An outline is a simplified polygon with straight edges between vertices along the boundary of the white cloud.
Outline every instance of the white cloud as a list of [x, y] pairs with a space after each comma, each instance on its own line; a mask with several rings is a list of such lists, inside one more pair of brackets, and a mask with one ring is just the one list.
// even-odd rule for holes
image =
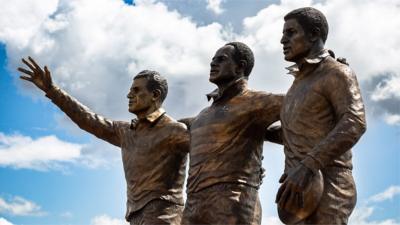
[[380, 221], [374, 221], [369, 218], [373, 215], [375, 208], [374, 202], [375, 203], [393, 199], [396, 195], [400, 194], [400, 186], [391, 186], [382, 192], [368, 198], [367, 201], [360, 206], [355, 209], [350, 218], [349, 225], [400, 225], [400, 223], [393, 219], [384, 219]]
[[90, 168], [106, 167], [118, 165], [122, 167], [121, 154], [118, 148], [104, 141], [96, 141], [92, 140], [83, 147], [81, 152], [81, 156], [78, 161], [81, 164]]
[[387, 121], [385, 122], [391, 125], [400, 125], [400, 115], [392, 114], [387, 114], [384, 116], [384, 120]]
[[127, 225], [128, 223], [124, 220], [120, 219], [112, 218], [107, 215], [99, 215], [101, 216], [97, 216], [91, 220], [91, 225]]
[[28, 1], [24, 0], [14, 0], [11, 5], [9, 0], [0, 0], [0, 3], [3, 7], [0, 8], [0, 16], [1, 14], [0, 23], [0, 40], [8, 44], [9, 45], [13, 45], [14, 48], [21, 49], [26, 48], [27, 46], [32, 40], [41, 25], [42, 21], [44, 20], [55, 11], [59, 0]]
[[30, 137], [17, 134], [15, 135], [8, 135], [0, 132], [0, 166], [4, 167], [23, 168], [42, 170], [59, 167], [59, 163], [64, 162], [72, 162], [78, 158], [79, 158], [82, 147], [82, 145], [74, 144], [62, 141], [54, 136], [47, 136], [34, 139]]
[[377, 85], [373, 91], [371, 95], [371, 100], [376, 103], [380, 104], [382, 110], [384, 111], [383, 118], [386, 123], [392, 125], [400, 125], [400, 73], [391, 73], [384, 77]]
[[[205, 78], [203, 83], [196, 86], [196, 90], [203, 87], [200, 93], [206, 93], [210, 88], [203, 88], [208, 84], [207, 75], [209, 70], [208, 66], [212, 53], [225, 42], [224, 37], [228, 35], [221, 25], [215, 23], [204, 26], [199, 26], [175, 11], [169, 11], [163, 3], [139, 2], [134, 6], [126, 5], [122, 1], [106, 0], [93, 1], [89, 0], [79, 0], [67, 1], [60, 1], [56, 11], [52, 15], [37, 22], [39, 28], [23, 48], [16, 48], [18, 40], [10, 38], [0, 40], [6, 43], [9, 61], [9, 66], [13, 69], [21, 65], [19, 59], [28, 55], [34, 56], [40, 63], [49, 65], [56, 83], [98, 112], [114, 118], [128, 118], [126, 95], [130, 85], [133, 75], [144, 69], [151, 69], [156, 70], [167, 76], [171, 84], [182, 82], [176, 80], [184, 78], [189, 81], [191, 77], [201, 76]], [[182, 97], [181, 104], [197, 105], [205, 99], [195, 99], [199, 96], [195, 94]], [[32, 92], [32, 86], [17, 82], [22, 86], [25, 92]], [[183, 87], [186, 93], [193, 87]], [[39, 5], [42, 1], [32, 1]], [[14, 4], [9, 1], [7, 5]], [[194, 111], [200, 109], [199, 105]]]
[[395, 98], [400, 99], [400, 74], [392, 74], [392, 75], [388, 77], [383, 79], [376, 87], [374, 91], [371, 96], [371, 99], [375, 101], [386, 100], [386, 99]]
[[4, 218], [0, 217], [0, 225], [13, 225], [13, 224]]
[[215, 14], [218, 15], [224, 12], [225, 11], [221, 6], [221, 5], [223, 1], [224, 0], [206, 0], [207, 2], [207, 6], [206, 8], [211, 11]]
[[369, 200], [373, 202], [379, 202], [387, 200], [390, 200], [394, 198], [395, 196], [400, 194], [400, 186], [390, 186], [390, 187], [386, 189], [386, 190], [371, 197]]
[[[97, 168], [101, 166], [105, 166], [114, 165], [121, 162], [121, 157], [120, 152], [115, 146], [103, 141], [90, 141], [84, 145], [63, 141], [59, 139], [54, 135], [41, 137], [34, 139], [28, 136], [24, 136], [19, 134], [9, 135], [0, 132], [0, 167], [9, 167], [19, 169], [32, 169], [41, 171], [54, 170], [58, 170], [65, 171], [67, 164], [80, 164], [90, 168]], [[73, 130], [75, 136], [84, 135], [83, 131], [79, 130], [76, 126], [69, 123], [64, 123], [66, 128]]]
[[374, 207], [362, 207], [360, 208], [356, 208], [351, 216], [349, 221], [349, 225], [400, 225], [400, 223], [392, 219], [386, 219], [379, 221], [372, 221], [369, 217], [373, 214], [374, 210]]
[[41, 207], [35, 203], [31, 201], [25, 199], [21, 197], [15, 196], [9, 201], [4, 200], [6, 199], [0, 198], [0, 213], [6, 213], [11, 215], [20, 216], [40, 216], [45, 215], [45, 212], [41, 211]]
[[60, 216], [64, 218], [72, 218], [73, 216], [73, 214], [71, 212], [67, 211], [60, 214]]

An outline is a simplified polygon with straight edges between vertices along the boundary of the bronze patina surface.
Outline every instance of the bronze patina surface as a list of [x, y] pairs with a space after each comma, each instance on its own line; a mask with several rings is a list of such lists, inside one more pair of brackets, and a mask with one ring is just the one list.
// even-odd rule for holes
[[154, 220], [159, 224], [179, 224], [183, 207], [183, 201], [182, 190], [185, 177], [186, 160], [189, 147], [189, 135], [185, 125], [177, 122], [167, 115], [161, 107], [162, 102], [165, 98], [167, 91], [166, 80], [155, 71], [143, 71], [135, 77], [130, 91], [128, 95], [129, 101], [129, 111], [134, 113], [139, 117], [131, 122], [113, 121], [103, 117], [95, 113], [52, 83], [50, 73], [45, 66], [44, 72], [33, 59], [29, 58], [29, 62], [23, 59], [24, 63], [32, 70], [18, 69], [29, 76], [21, 76], [21, 78], [32, 82], [46, 93], [46, 96], [82, 129], [108, 142], [121, 148], [122, 158], [127, 186], [127, 206], [126, 219], [133, 224], [154, 224]]
[[247, 80], [254, 63], [253, 53], [244, 43], [234, 42], [224, 46], [217, 51], [211, 62], [210, 81], [218, 86], [217, 90], [208, 95], [209, 99], [213, 98], [213, 103], [201, 111], [196, 117], [191, 119], [189, 127], [191, 140], [190, 149], [190, 163], [187, 187], [188, 198], [185, 207], [182, 224], [261, 224], [261, 210], [258, 197], [258, 191], [261, 181], [262, 150], [265, 132], [267, 127], [278, 120], [283, 96], [259, 91], [250, 90], [247, 86]]
[[182, 213], [184, 206], [167, 201], [157, 199], [149, 202], [144, 207], [137, 211], [136, 211], [131, 215], [130, 222], [131, 225], [142, 224], [154, 225], [167, 224], [181, 224]]
[[281, 42], [283, 46], [285, 60], [297, 63], [288, 68], [290, 74], [294, 75], [295, 79], [284, 100], [281, 115], [281, 119], [285, 157], [285, 175], [281, 178], [282, 185], [277, 194], [278, 207], [283, 208], [287, 205], [295, 205], [300, 208], [307, 208], [307, 205], [303, 205], [305, 189], [316, 172], [321, 169], [324, 182], [324, 190], [318, 207], [306, 218], [300, 221], [296, 221], [296, 224], [346, 224], [356, 202], [356, 190], [352, 174], [352, 154], [351, 149], [357, 142], [366, 129], [364, 106], [356, 76], [349, 66], [334, 59], [334, 53], [323, 48], [328, 32], [328, 25], [323, 14], [314, 8], [307, 7], [294, 10], [286, 15]]
[[220, 183], [206, 188], [201, 191], [188, 194], [188, 199], [185, 204], [184, 216], [182, 220], [182, 224], [253, 224], [251, 225], [261, 224], [261, 217], [262, 217], [260, 201], [258, 195], [258, 190], [255, 188], [250, 188], [244, 184], [230, 183]]

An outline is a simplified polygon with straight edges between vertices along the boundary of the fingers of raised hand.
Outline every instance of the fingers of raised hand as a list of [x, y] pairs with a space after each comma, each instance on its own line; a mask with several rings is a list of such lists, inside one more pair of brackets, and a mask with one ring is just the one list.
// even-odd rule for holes
[[24, 64], [29, 67], [32, 71], [36, 71], [36, 68], [29, 62], [23, 58], [21, 59]]
[[34, 61], [34, 59], [29, 56], [28, 57], [29, 60], [32, 64], [37, 70], [41, 70], [40, 66]]
[[45, 76], [45, 77], [47, 81], [51, 81], [51, 78], [50, 71], [49, 71], [47, 66], [44, 66]]
[[25, 76], [20, 76], [20, 79], [27, 80], [27, 81], [31, 81], [32, 82], [33, 81], [31, 77]]
[[17, 70], [28, 75], [33, 76], [33, 72], [20, 67], [17, 69]]

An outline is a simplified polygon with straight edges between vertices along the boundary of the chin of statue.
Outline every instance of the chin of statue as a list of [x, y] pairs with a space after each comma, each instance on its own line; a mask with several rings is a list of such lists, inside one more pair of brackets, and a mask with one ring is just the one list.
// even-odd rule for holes
[[291, 62], [296, 62], [296, 59], [293, 57], [292, 57], [285, 55], [284, 58], [286, 61]]

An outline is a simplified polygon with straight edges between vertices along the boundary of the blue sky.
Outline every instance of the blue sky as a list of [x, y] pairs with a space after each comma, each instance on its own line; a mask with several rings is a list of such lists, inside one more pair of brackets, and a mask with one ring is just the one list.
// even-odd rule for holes
[[[170, 89], [165, 105], [167, 112], [175, 118], [194, 115], [208, 104], [204, 95], [215, 88], [206, 78], [210, 60], [215, 51], [227, 41], [239, 40], [249, 44], [256, 54], [256, 66], [250, 78], [250, 87], [284, 94], [293, 79], [285, 73], [284, 67], [288, 65], [283, 59], [279, 42], [284, 14], [294, 8], [309, 5], [319, 8], [326, 14], [331, 28], [327, 44], [337, 55], [346, 57], [358, 75], [367, 112], [368, 130], [353, 149], [354, 175], [358, 189], [358, 205], [351, 218], [351, 225], [400, 225], [400, 69], [398, 53], [400, 49], [400, 31], [394, 31], [392, 27], [400, 27], [400, 6], [394, 1], [387, 0], [377, 3], [372, 0], [358, 1], [266, 1], [262, 0], [246, 1], [138, 1], [134, 5], [118, 0], [80, 1], [52, 0], [4, 2], [0, 14], [0, 225], [19, 224], [113, 224], [123, 224], [126, 196], [125, 182], [119, 150], [81, 131], [39, 91], [29, 84], [18, 79], [16, 67], [21, 66], [20, 58], [31, 55], [42, 65], [48, 65], [53, 75], [55, 83], [97, 112], [113, 119], [129, 120], [132, 116], [127, 110], [126, 94], [134, 74], [144, 69], [156, 69], [168, 78]], [[277, 181], [283, 169], [283, 152], [280, 146], [266, 142], [264, 146], [264, 166], [268, 172], [260, 192], [263, 209], [263, 224], [279, 224], [273, 200], [278, 186]]]

